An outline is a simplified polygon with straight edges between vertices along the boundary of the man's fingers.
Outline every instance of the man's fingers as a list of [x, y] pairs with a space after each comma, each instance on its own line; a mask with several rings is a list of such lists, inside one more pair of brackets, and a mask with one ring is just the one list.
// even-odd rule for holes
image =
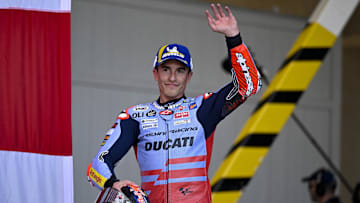
[[231, 11], [229, 7], [227, 6], [225, 6], [225, 10], [226, 10], [229, 17], [232, 17], [233, 16]]
[[217, 20], [221, 18], [221, 17], [217, 9], [214, 4], [211, 4], [211, 7], [214, 14]]
[[218, 11], [220, 15], [220, 17], [225, 17], [225, 15], [222, 8], [220, 4], [218, 3], [217, 5]]
[[213, 18], [208, 10], [205, 11], [208, 21], [208, 23], [211, 29], [213, 29], [215, 25], [215, 19]]

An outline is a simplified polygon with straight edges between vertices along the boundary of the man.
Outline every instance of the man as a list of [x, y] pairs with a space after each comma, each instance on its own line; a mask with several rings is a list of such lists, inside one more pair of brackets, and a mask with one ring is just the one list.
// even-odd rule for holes
[[211, 202], [211, 189], [208, 178], [208, 170], [212, 148], [213, 134], [218, 123], [250, 96], [257, 93], [261, 87], [260, 75], [248, 50], [241, 38], [237, 23], [229, 8], [225, 7], [226, 15], [220, 4], [211, 6], [215, 18], [206, 10], [207, 19], [211, 30], [225, 35], [232, 67], [233, 81], [214, 93], [207, 93], [194, 98], [187, 98], [184, 93], [187, 85], [193, 74], [193, 66], [189, 50], [184, 46], [177, 44], [164, 45], [158, 50], [154, 63], [153, 75], [158, 84], [160, 95], [156, 101], [131, 107], [121, 113], [112, 128], [105, 137], [104, 141], [97, 155], [89, 166], [88, 171], [89, 181], [99, 188], [110, 187], [120, 190], [123, 186], [136, 184], [128, 180], [117, 180], [114, 171], [114, 166], [126, 153], [133, 145], [141, 172], [142, 187], [149, 196], [151, 202]]
[[335, 196], [335, 190], [337, 185], [336, 180], [332, 173], [329, 171], [325, 169], [321, 168], [314, 172], [314, 173], [307, 177], [303, 178], [303, 182], [307, 182], [308, 183], [309, 191], [312, 201], [319, 203], [340, 203], [340, 202], [339, 198]]

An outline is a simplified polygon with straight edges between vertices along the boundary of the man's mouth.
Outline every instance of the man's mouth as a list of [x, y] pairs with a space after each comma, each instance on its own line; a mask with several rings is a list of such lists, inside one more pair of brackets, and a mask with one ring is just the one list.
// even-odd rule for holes
[[177, 87], [179, 85], [175, 83], [165, 83], [166, 86], [171, 87]]

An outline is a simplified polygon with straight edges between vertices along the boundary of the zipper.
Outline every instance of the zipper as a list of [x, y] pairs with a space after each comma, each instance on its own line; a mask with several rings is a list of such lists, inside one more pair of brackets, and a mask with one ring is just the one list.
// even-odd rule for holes
[[[169, 147], [167, 150], [167, 161], [165, 162], [169, 163], [167, 165], [167, 186], [166, 190], [167, 188], [167, 193], [166, 202], [168, 203], [169, 201], [169, 164], [170, 166], [169, 159], [169, 155], [170, 157], [169, 151]], [[165, 121], [166, 125], [167, 139], [166, 141], [168, 142], [169, 138], [169, 125], [167, 120]]]

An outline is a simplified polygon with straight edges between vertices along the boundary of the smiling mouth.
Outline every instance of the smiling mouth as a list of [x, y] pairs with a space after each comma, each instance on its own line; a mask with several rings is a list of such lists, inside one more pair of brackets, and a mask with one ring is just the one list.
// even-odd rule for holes
[[165, 86], [173, 87], [177, 87], [178, 85], [179, 84], [168, 83], [164, 85], [167, 85]]

